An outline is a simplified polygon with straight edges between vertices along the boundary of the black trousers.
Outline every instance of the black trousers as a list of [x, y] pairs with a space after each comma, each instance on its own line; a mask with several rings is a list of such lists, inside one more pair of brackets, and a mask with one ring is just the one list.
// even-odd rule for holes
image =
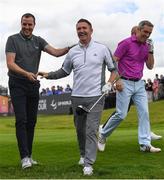
[[11, 98], [11, 100], [13, 104], [15, 115], [16, 121], [15, 125], [16, 129], [16, 135], [21, 159], [22, 159], [27, 156], [31, 157], [32, 153], [32, 147], [34, 135], [34, 130], [37, 119], [37, 114], [39, 98], [39, 89], [40, 85], [39, 81], [38, 81], [34, 83], [27, 80], [15, 78], [13, 77], [9, 77], [9, 86]]

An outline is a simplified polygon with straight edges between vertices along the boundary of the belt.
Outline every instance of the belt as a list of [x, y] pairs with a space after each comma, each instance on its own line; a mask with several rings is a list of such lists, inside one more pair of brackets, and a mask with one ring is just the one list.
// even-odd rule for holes
[[140, 80], [139, 78], [131, 78], [121, 77], [121, 79], [132, 81], [136, 82]]

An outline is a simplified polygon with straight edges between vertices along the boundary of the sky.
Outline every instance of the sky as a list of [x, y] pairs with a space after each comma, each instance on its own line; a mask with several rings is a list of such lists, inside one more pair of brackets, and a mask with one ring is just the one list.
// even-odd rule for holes
[[[45, 0], [0, 0], [0, 84], [8, 88], [8, 82], [7, 69], [5, 57], [5, 46], [8, 36], [19, 32], [21, 28], [20, 23], [21, 16], [25, 13], [30, 12], [36, 17], [36, 25], [33, 34], [40, 36], [46, 40], [51, 45], [57, 48], [69, 46], [78, 42], [75, 24], [81, 18], [86, 18], [92, 23], [93, 29], [93, 39], [105, 44], [114, 52], [119, 42], [130, 35], [130, 33], [132, 26], [136, 25], [142, 20], [150, 20], [154, 25], [154, 29], [151, 38], [153, 39], [155, 48], [154, 52], [155, 60], [155, 66], [153, 70], [149, 70], [145, 67], [143, 79], [151, 78], [153, 80], [155, 74], [164, 75], [164, 0]], [[47, 72], [57, 70], [62, 66], [65, 56], [58, 58], [51, 56], [44, 52], [43, 51], [41, 59], [39, 70]], [[51, 87], [53, 85], [57, 86], [58, 85], [66, 87], [66, 83], [72, 85], [72, 81], [73, 77], [72, 74], [69, 76], [59, 80], [49, 80], [41, 79], [41, 88]], [[106, 73], [107, 78], [109, 77], [110, 73]]]

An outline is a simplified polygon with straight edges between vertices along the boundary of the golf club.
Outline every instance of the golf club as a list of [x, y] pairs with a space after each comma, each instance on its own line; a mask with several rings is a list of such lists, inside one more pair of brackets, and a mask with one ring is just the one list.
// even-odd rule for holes
[[[79, 115], [84, 115], [82, 114], [87, 113], [91, 112], [91, 111], [97, 104], [106, 94], [105, 91], [98, 99], [91, 107], [89, 110], [87, 107], [86, 107], [82, 105], [79, 105], [76, 109], [76, 113]], [[112, 86], [119, 80], [121, 76], [119, 76], [113, 81]]]

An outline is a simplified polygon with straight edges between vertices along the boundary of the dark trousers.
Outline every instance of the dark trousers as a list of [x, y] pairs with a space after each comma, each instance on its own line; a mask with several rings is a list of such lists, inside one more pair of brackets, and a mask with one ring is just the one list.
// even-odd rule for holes
[[40, 85], [39, 81], [38, 81], [34, 83], [27, 80], [15, 78], [13, 77], [9, 77], [9, 86], [11, 98], [13, 104], [15, 115], [16, 121], [15, 125], [16, 129], [16, 135], [21, 159], [27, 156], [31, 157], [32, 151], [32, 147], [34, 135], [34, 130], [37, 119], [37, 115], [39, 96], [39, 89]]

